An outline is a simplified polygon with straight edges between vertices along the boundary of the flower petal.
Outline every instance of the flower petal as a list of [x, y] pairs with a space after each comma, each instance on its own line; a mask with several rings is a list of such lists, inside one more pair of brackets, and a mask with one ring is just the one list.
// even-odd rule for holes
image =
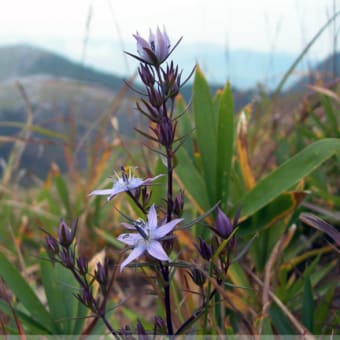
[[143, 184], [140, 185], [147, 185], [160, 177], [164, 176], [164, 174], [160, 174], [152, 178], [148, 178], [143, 181]]
[[165, 30], [164, 28], [163, 33], [160, 30], [158, 26], [156, 33], [155, 46], [155, 53], [161, 62], [167, 58], [169, 52], [170, 42]]
[[175, 219], [161, 226], [154, 230], [153, 231], [151, 237], [153, 239], [160, 239], [165, 236], [173, 230], [176, 225], [182, 221], [184, 220], [182, 219]]
[[145, 250], [145, 246], [146, 245], [142, 244], [132, 250], [128, 257], [121, 263], [120, 267], [120, 271], [121, 273], [124, 268], [126, 266], [131, 262], [143, 254]]
[[136, 233], [126, 233], [119, 235], [117, 239], [121, 242], [126, 244], [130, 246], [136, 246], [139, 241], [143, 240], [142, 236], [140, 234]]
[[144, 181], [142, 179], [138, 178], [132, 177], [129, 181], [127, 185], [127, 187], [129, 190], [133, 190], [143, 185], [144, 185]]
[[111, 195], [112, 193], [112, 189], [104, 189], [102, 190], [95, 190], [90, 193], [89, 192], [89, 196], [98, 195]]
[[157, 214], [154, 203], [150, 208], [147, 216], [148, 220], [148, 225], [150, 229], [151, 230], [152, 230], [156, 229], [157, 225]]
[[125, 227], [127, 229], [132, 230], [136, 230], [136, 229], [133, 225], [123, 222], [120, 224]]
[[170, 261], [170, 259], [163, 248], [160, 242], [153, 240], [147, 245], [146, 249], [149, 254], [153, 257], [160, 260], [165, 261]]
[[139, 35], [138, 31], [137, 33], [133, 35], [137, 42], [137, 48], [138, 52], [142, 52], [143, 55], [144, 49], [145, 48], [146, 48], [150, 49], [150, 45], [148, 41], [147, 41]]

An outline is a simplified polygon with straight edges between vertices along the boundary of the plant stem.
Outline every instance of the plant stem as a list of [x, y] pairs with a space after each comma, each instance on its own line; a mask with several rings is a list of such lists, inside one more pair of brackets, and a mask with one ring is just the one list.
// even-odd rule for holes
[[168, 181], [167, 200], [167, 222], [170, 222], [171, 220], [173, 204], [173, 175], [172, 156], [172, 151], [171, 146], [169, 146], [166, 151], [167, 153]]
[[147, 213], [143, 206], [142, 206], [138, 200], [131, 192], [132, 191], [127, 191], [127, 193], [129, 196], [134, 202], [141, 211], [146, 215]]
[[[162, 272], [164, 280], [164, 301], [166, 312], [166, 318], [168, 333], [168, 335], [174, 335], [173, 328], [171, 310], [170, 286], [169, 273], [169, 267], [167, 263], [164, 267], [161, 263]], [[168, 180], [167, 185], [167, 222], [171, 221], [173, 201], [172, 197], [173, 195], [173, 178], [172, 155], [172, 146], [170, 145], [166, 149], [167, 159]]]

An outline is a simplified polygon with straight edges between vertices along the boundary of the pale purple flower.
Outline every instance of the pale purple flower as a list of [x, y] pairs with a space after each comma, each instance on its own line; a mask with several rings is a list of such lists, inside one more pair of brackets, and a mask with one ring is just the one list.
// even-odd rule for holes
[[171, 52], [170, 47], [170, 41], [165, 29], [164, 27], [162, 33], [159, 28], [158, 26], [155, 35], [150, 29], [148, 41], [141, 37], [138, 32], [134, 36], [137, 41], [137, 50], [140, 57], [144, 62], [151, 64], [160, 64], [165, 61]]
[[123, 167], [122, 169], [122, 173], [120, 177], [115, 171], [116, 180], [115, 180], [111, 189], [104, 189], [96, 190], [92, 191], [89, 195], [91, 196], [96, 195], [101, 195], [108, 196], [107, 201], [111, 200], [114, 196], [122, 192], [132, 191], [144, 185], [148, 185], [155, 180], [164, 175], [162, 174], [155, 177], [143, 180], [140, 178], [134, 176], [134, 172], [132, 167], [128, 167], [128, 174]]
[[132, 247], [133, 249], [127, 258], [120, 264], [120, 272], [131, 262], [146, 252], [153, 257], [162, 261], [171, 261], [159, 241], [172, 231], [178, 223], [179, 223], [184, 219], [175, 219], [158, 227], [157, 224], [157, 213], [154, 205], [152, 205], [147, 216], [147, 222], [138, 219], [133, 225], [125, 223], [121, 224], [130, 230], [136, 230], [138, 233], [127, 233], [121, 234], [118, 238], [118, 240]]

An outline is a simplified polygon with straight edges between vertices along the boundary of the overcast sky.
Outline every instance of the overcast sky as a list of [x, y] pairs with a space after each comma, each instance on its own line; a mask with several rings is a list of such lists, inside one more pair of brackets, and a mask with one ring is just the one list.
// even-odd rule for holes
[[[332, 15], [336, 2], [339, 11], [339, 0], [171, 0], [165, 1], [155, 0], [7, 0], [0, 0], [0, 45], [11, 43], [27, 42], [58, 50], [76, 59], [81, 59], [83, 43], [88, 31], [88, 42], [101, 41], [108, 45], [118, 40], [123, 47], [134, 41], [131, 34], [138, 30], [141, 35], [148, 35], [149, 27], [166, 26], [169, 36], [174, 40], [184, 36], [183, 44], [197, 44], [207, 42], [218, 44], [230, 50], [237, 49], [249, 49], [270, 52], [286, 52], [298, 54], [319, 29]], [[340, 15], [335, 26], [331, 25], [311, 51], [310, 58], [324, 58], [332, 52], [334, 29], [340, 30]]]

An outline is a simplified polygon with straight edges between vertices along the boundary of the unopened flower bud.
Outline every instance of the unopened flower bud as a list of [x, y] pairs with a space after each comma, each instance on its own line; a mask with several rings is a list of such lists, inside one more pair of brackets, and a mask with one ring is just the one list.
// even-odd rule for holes
[[140, 64], [139, 69], [138, 67], [138, 72], [142, 81], [145, 85], [150, 87], [154, 85], [155, 81], [155, 78], [152, 70], [149, 65], [145, 64]]
[[138, 320], [137, 323], [136, 328], [138, 336], [139, 339], [142, 340], [147, 340], [148, 338], [147, 334], [144, 327], [142, 323]]
[[174, 63], [171, 61], [170, 65], [167, 65], [166, 71], [163, 70], [162, 72], [164, 80], [164, 91], [168, 97], [170, 97], [174, 98], [179, 92], [181, 84], [180, 85], [181, 79], [181, 72], [179, 75], [178, 70], [178, 66], [174, 67]]
[[99, 284], [105, 286], [105, 285], [107, 281], [107, 266], [104, 264], [103, 266], [99, 261], [97, 264], [97, 268], [95, 272], [95, 277]]
[[77, 227], [77, 220], [74, 221], [71, 228], [70, 229], [66, 223], [65, 223], [63, 219], [62, 219], [59, 225], [58, 232], [59, 243], [64, 247], [67, 248], [71, 245], [74, 239]]
[[82, 289], [82, 293], [77, 295], [78, 300], [87, 307], [91, 310], [95, 309], [94, 308], [94, 301], [91, 290], [91, 289], [87, 287]]
[[184, 203], [184, 193], [181, 189], [175, 198], [173, 208], [173, 212], [175, 216], [180, 217], [181, 217], [183, 213]]
[[199, 238], [199, 246], [197, 247], [200, 254], [205, 260], [209, 261], [212, 255], [211, 249], [206, 242], [206, 241], [201, 238]]
[[74, 252], [70, 249], [63, 248], [61, 253], [60, 255], [60, 259], [64, 266], [68, 268], [73, 268], [75, 263], [75, 256]]
[[77, 259], [77, 263], [78, 269], [80, 273], [80, 274], [84, 275], [87, 274], [88, 270], [88, 262], [86, 258], [82, 256]]
[[46, 238], [45, 237], [46, 248], [49, 255], [53, 257], [59, 253], [59, 247], [58, 242], [54, 237], [49, 234], [48, 234]]
[[154, 328], [156, 332], [156, 334], [166, 334], [166, 323], [161, 317], [157, 316], [155, 316], [154, 321]]
[[173, 122], [169, 119], [167, 118], [162, 120], [159, 124], [159, 143], [165, 146], [168, 146], [172, 144], [174, 140], [177, 123], [177, 122], [171, 123]]
[[202, 287], [204, 284], [206, 280], [206, 278], [203, 272], [200, 270], [196, 268], [192, 268], [189, 273], [193, 281], [200, 287]]
[[163, 106], [164, 99], [161, 93], [157, 90], [155, 90], [152, 86], [151, 88], [147, 88], [147, 90], [148, 98], [150, 103], [153, 107], [157, 108], [161, 107], [162, 104]]
[[233, 226], [229, 219], [228, 218], [218, 206], [217, 210], [216, 221], [216, 230], [220, 237], [225, 239], [231, 234], [233, 230]]

